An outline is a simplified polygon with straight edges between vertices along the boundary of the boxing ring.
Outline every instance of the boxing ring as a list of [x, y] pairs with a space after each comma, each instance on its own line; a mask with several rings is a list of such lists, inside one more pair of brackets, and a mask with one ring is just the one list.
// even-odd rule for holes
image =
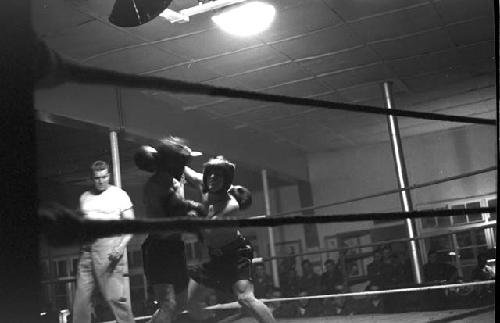
[[[50, 242], [57, 245], [73, 243], [84, 237], [98, 238], [116, 234], [134, 234], [160, 232], [170, 229], [190, 230], [195, 228], [242, 227], [274, 227], [293, 224], [343, 223], [347, 222], [381, 220], [405, 220], [409, 224], [412, 219], [431, 217], [463, 216], [469, 213], [496, 213], [496, 207], [416, 211], [411, 208], [411, 202], [405, 201], [402, 212], [356, 213], [309, 215], [302, 215], [303, 212], [354, 202], [391, 194], [400, 194], [404, 200], [410, 191], [455, 180], [495, 171], [495, 166], [419, 184], [408, 185], [403, 164], [398, 166], [399, 188], [374, 194], [308, 207], [272, 215], [268, 214], [242, 219], [233, 216], [222, 219], [187, 218], [183, 217], [162, 219], [93, 221], [72, 217], [41, 214], [40, 219], [41, 229]], [[289, 104], [336, 110], [385, 115], [392, 126], [395, 117], [408, 117], [421, 119], [495, 126], [497, 120], [463, 116], [447, 115], [435, 113], [401, 110], [390, 107], [390, 97], [386, 96], [388, 103], [387, 109], [363, 105], [332, 102], [321, 100], [268, 94], [252, 91], [247, 91], [155, 77], [133, 75], [82, 66], [63, 59], [46, 47], [43, 43], [39, 43], [40, 64], [47, 66], [45, 77], [50, 80], [52, 86], [66, 82], [111, 85], [120, 87], [167, 91], [175, 93], [207, 95], [254, 100], [263, 102]], [[298, 318], [278, 318], [279, 322], [393, 322], [399, 321], [414, 322], [449, 322], [453, 321], [474, 322], [494, 322], [494, 306], [489, 305], [472, 308], [460, 308], [437, 311], [419, 311], [402, 313], [353, 315]], [[392, 294], [397, 295], [404, 293], [424, 293], [436, 291], [457, 291], [495, 285], [495, 280], [479, 281], [423, 286], [416, 258], [416, 242], [423, 237], [417, 237], [410, 229], [409, 238], [385, 241], [370, 246], [382, 245], [397, 241], [411, 243], [412, 264], [415, 271], [417, 285], [412, 287], [369, 291], [351, 292], [327, 295], [314, 295], [298, 297], [263, 299], [266, 304], [294, 302], [301, 301], [329, 300], [352, 297], [368, 297]], [[210, 306], [205, 309], [215, 311], [236, 309], [240, 306], [234, 302]], [[496, 227], [496, 220], [477, 226], [478, 231]], [[344, 250], [343, 247], [303, 253], [303, 255]], [[274, 261], [278, 256], [272, 255], [255, 261]], [[238, 322], [254, 322], [255, 320], [245, 317], [234, 320]], [[398, 149], [398, 135], [396, 130], [392, 144]], [[136, 317], [137, 322], [146, 321], [150, 317]]]

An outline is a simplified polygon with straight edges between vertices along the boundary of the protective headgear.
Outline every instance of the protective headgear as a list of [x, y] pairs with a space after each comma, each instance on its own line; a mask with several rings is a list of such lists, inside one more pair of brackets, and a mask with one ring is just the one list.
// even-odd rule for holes
[[183, 143], [181, 139], [173, 137], [169, 137], [160, 141], [156, 148], [157, 153], [155, 157], [156, 170], [161, 171], [165, 171], [172, 175], [175, 178], [179, 180], [184, 172], [184, 167], [190, 163], [192, 154], [191, 149]]
[[155, 158], [157, 154], [156, 149], [150, 146], [143, 145], [135, 152], [134, 157], [134, 161], [137, 167], [141, 170], [152, 173], [156, 171], [156, 165]]
[[203, 165], [203, 189], [206, 193], [208, 191], [208, 187], [207, 183], [209, 175], [215, 170], [222, 170], [224, 183], [220, 191], [227, 192], [233, 182], [235, 169], [235, 165], [227, 160], [222, 156], [218, 156], [211, 159]]
[[115, 25], [121, 27], [135, 27], [146, 23], [157, 17], [171, 4], [172, 0], [116, 0], [108, 20]]

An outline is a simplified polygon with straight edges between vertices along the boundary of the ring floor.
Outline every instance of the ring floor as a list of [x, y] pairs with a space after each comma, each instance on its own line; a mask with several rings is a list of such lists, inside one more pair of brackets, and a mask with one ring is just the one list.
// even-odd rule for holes
[[[392, 314], [369, 314], [363, 315], [341, 316], [316, 317], [310, 318], [279, 319], [277, 323], [342, 323], [346, 322], [353, 323], [377, 323], [388, 322], [409, 323], [432, 322], [436, 323], [447, 322], [487, 323], [491, 323], [495, 322], [495, 309], [491, 307], [476, 309], [466, 309], [441, 311], [423, 312], [396, 313]], [[254, 323], [257, 321], [252, 318], [246, 317], [232, 322], [237, 323]]]
[[[302, 318], [277, 319], [277, 323], [383, 323], [387, 322], [408, 323], [446, 323], [451, 322], [474, 323], [491, 323], [495, 322], [495, 305], [477, 308], [459, 309], [454, 309], [438, 311], [414, 312], [386, 314], [366, 314], [360, 315], [338, 316], [310, 317]], [[230, 322], [233, 323], [257, 323], [256, 320], [250, 317], [244, 317]], [[145, 321], [136, 321], [141, 323]]]

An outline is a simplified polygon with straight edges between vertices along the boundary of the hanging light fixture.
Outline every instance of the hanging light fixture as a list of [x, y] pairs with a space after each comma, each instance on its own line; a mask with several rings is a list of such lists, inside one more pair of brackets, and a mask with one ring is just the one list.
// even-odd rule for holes
[[173, 0], [116, 0], [108, 20], [115, 25], [121, 27], [135, 27], [146, 23], [157, 17], [170, 5]]
[[248, 2], [236, 7], [226, 10], [219, 14], [213, 16], [212, 19], [216, 25], [217, 25], [223, 30], [230, 34], [237, 36], [251, 36], [259, 33], [267, 29], [271, 24], [274, 19], [276, 11], [273, 5], [262, 2], [255, 1], [257, 2]]

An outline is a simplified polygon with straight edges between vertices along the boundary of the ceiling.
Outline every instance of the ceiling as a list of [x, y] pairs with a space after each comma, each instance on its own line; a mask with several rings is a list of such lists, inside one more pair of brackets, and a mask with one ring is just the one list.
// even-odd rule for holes
[[[173, 24], [160, 17], [139, 27], [119, 28], [107, 21], [115, 0], [33, 0], [33, 24], [36, 32], [49, 46], [65, 57], [86, 65], [143, 75], [148, 75], [270, 93], [384, 107], [382, 83], [391, 80], [395, 107], [410, 110], [495, 118], [495, 70], [494, 9], [492, 0], [266, 0], [277, 8], [276, 19], [268, 30], [254, 37], [240, 38], [228, 35], [214, 26], [208, 13], [193, 16], [190, 22]], [[265, 104], [255, 101], [196, 95], [185, 95], [154, 91], [140, 91], [148, 99], [175, 106], [182, 113], [189, 114], [230, 131], [235, 137], [252, 135], [251, 145], [271, 146], [298, 154], [305, 154], [329, 151], [384, 141], [388, 138], [385, 118], [381, 116], [282, 104]], [[407, 136], [461, 125], [452, 123], [400, 118], [401, 135]], [[180, 9], [196, 5], [196, 0], [174, 0], [171, 8]]]

